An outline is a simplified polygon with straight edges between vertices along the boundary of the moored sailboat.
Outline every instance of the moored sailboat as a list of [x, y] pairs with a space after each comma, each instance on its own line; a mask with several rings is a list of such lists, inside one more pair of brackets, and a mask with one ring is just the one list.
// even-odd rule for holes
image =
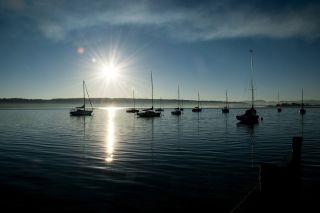
[[226, 101], [225, 106], [226, 107], [222, 108], [222, 112], [225, 113], [229, 113], [228, 99], [227, 92], [226, 90]]
[[278, 98], [277, 111], [280, 112], [282, 111], [282, 108], [280, 107], [279, 96], [279, 90], [278, 93]]
[[152, 71], [151, 74], [151, 78], [152, 94], [152, 107], [148, 109], [144, 109], [144, 110], [138, 112], [137, 115], [140, 117], [144, 117], [148, 118], [155, 117], [160, 117], [161, 113], [162, 112], [158, 112], [154, 111], [153, 100], [153, 84]]
[[133, 108], [127, 109], [126, 112], [129, 113], [135, 113], [139, 112], [139, 110], [135, 108], [135, 102], [134, 89], [133, 92]]
[[254, 107], [254, 94], [253, 79], [253, 75], [252, 77], [253, 71], [253, 52], [254, 51], [250, 50], [251, 54], [251, 94], [252, 92], [251, 108], [245, 111], [245, 113], [241, 115], [237, 115], [236, 117], [240, 122], [241, 123], [250, 125], [255, 124], [259, 122], [259, 114], [258, 116]]
[[160, 108], [158, 108], [154, 111], [160, 112], [164, 111], [164, 110], [161, 105], [161, 101], [162, 101], [160, 97]]
[[[75, 116], [91, 116], [93, 111], [93, 109], [91, 101], [89, 97], [89, 96], [86, 86], [85, 81], [83, 81], [83, 96], [84, 94], [83, 100], [83, 104], [82, 106], [73, 108], [70, 112], [70, 115]], [[86, 108], [86, 101], [85, 94], [87, 94], [89, 100], [90, 106], [91, 104], [91, 109]]]
[[301, 115], [303, 115], [307, 112], [306, 111], [304, 107], [303, 96], [303, 87], [302, 90], [302, 98], [301, 107], [299, 111]]
[[182, 98], [181, 103], [181, 105], [179, 109], [181, 110], [179, 111], [184, 111], [184, 104], [183, 106], [184, 100]]
[[201, 112], [202, 110], [202, 108], [200, 108], [200, 103], [199, 105], [200, 101], [200, 98], [199, 93], [198, 91], [198, 106], [194, 107], [192, 110], [192, 112]]
[[179, 101], [180, 97], [179, 84], [178, 86], [178, 98], [177, 102], [178, 104], [177, 108], [173, 109], [175, 110], [170, 113], [173, 115], [181, 115], [181, 110]]

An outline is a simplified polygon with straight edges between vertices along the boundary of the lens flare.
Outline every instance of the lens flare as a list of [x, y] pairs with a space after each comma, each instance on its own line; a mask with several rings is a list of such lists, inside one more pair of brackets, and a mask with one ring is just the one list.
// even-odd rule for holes
[[84, 54], [85, 50], [83, 47], [78, 47], [77, 49], [77, 53], [80, 55]]

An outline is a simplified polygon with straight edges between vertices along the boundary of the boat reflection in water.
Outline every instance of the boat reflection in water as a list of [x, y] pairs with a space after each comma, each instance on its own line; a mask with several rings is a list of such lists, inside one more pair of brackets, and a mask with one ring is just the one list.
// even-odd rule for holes
[[111, 108], [107, 108], [108, 114], [107, 130], [106, 132], [105, 145], [106, 149], [105, 151], [106, 155], [105, 160], [108, 164], [109, 163], [113, 161], [113, 155], [115, 139], [115, 135], [114, 120], [116, 108], [110, 107]]

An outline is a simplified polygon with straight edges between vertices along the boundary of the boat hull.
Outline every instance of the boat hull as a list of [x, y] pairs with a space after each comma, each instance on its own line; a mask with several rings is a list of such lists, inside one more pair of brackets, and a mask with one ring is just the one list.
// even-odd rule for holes
[[299, 110], [299, 113], [302, 115], [304, 115], [306, 112], [307, 111], [303, 108]]
[[278, 108], [277, 111], [280, 112], [283, 110], [280, 108]]
[[193, 107], [192, 112], [202, 112], [202, 108], [194, 108]]
[[161, 113], [160, 112], [150, 111], [141, 111], [143, 112], [139, 112], [137, 113], [138, 117], [145, 118], [160, 117]]
[[224, 113], [229, 113], [229, 109], [227, 108], [223, 108], [222, 111]]
[[75, 111], [71, 111], [70, 114], [72, 116], [91, 116], [93, 111], [91, 110], [77, 110]]
[[259, 123], [259, 116], [257, 115], [252, 116], [242, 115], [237, 115], [236, 117], [238, 121], [239, 119], [240, 123], [245, 124], [250, 124], [248, 125], [255, 124]]
[[237, 120], [239, 120], [241, 124], [246, 124], [250, 125], [259, 123], [259, 115], [256, 114], [256, 111], [253, 107], [247, 110], [246, 111], [243, 115], [238, 115], [236, 116]]

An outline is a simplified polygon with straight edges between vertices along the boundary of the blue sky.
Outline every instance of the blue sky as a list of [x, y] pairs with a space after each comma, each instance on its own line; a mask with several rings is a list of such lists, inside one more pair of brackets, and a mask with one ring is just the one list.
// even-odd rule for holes
[[[42, 0], [0, 0], [0, 22], [1, 26], [0, 43], [0, 97], [41, 98], [62, 98], [81, 97], [82, 80], [86, 80], [89, 92], [92, 97], [131, 97], [133, 88], [137, 98], [150, 98], [150, 71], [153, 71], [155, 98], [177, 98], [177, 85], [180, 85], [182, 99], [196, 99], [198, 90], [202, 99], [211, 100], [223, 100], [227, 88], [230, 100], [240, 101], [250, 99], [249, 87], [250, 79], [250, 49], [254, 49], [254, 78], [257, 99], [275, 100], [280, 89], [280, 99], [289, 100], [299, 100], [303, 86], [306, 99], [320, 99], [319, 87], [320, 74], [319, 70], [320, 30], [320, 4], [315, 1], [236, 1], [232, 0], [218, 1], [125, 1], [121, 0], [113, 1], [99, 0], [95, 1], [67, 0], [50, 1]], [[111, 63], [118, 74], [114, 78], [102, 73]]]

